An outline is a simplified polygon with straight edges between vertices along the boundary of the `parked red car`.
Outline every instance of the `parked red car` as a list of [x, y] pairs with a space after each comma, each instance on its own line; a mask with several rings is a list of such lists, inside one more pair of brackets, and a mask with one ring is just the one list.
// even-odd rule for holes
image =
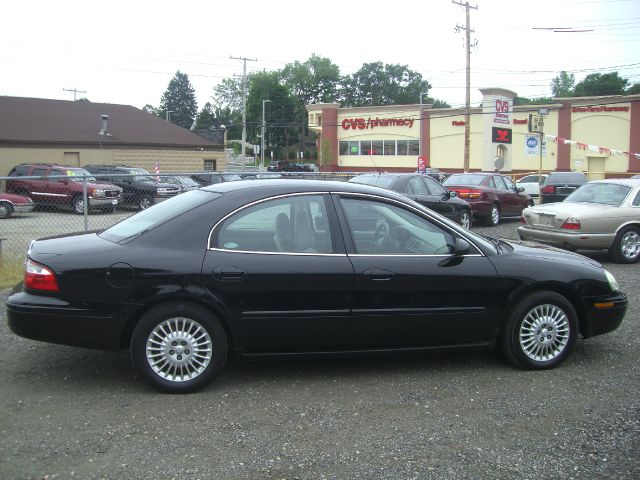
[[524, 189], [516, 186], [508, 176], [495, 173], [483, 172], [475, 172], [471, 173], [451, 174], [442, 184], [449, 190], [458, 192], [458, 197], [465, 200], [470, 204], [474, 217], [483, 219], [490, 225], [494, 226], [498, 224], [501, 218], [519, 218], [523, 209], [534, 204], [531, 197], [523, 193]]
[[22, 213], [31, 212], [35, 206], [29, 197], [8, 193], [0, 193], [0, 219], [9, 218], [14, 213]]

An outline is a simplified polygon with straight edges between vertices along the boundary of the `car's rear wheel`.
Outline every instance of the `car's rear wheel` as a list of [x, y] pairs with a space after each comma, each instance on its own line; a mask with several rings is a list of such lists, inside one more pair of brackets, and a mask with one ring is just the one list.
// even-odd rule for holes
[[464, 209], [461, 213], [459, 218], [459, 222], [463, 228], [467, 229], [471, 228], [472, 221], [471, 220], [471, 215], [469, 211], [469, 210]]
[[496, 226], [499, 224], [500, 220], [500, 209], [498, 205], [499, 204], [493, 204], [491, 207], [490, 213], [487, 218], [487, 224], [490, 226]]
[[0, 202], [0, 219], [3, 219], [8, 218], [12, 215], [13, 211], [12, 205], [6, 202]]
[[578, 328], [576, 311], [569, 301], [561, 295], [550, 291], [539, 291], [526, 296], [515, 305], [501, 331], [501, 340], [502, 348], [507, 358], [517, 366], [527, 369], [548, 369], [556, 366], [563, 362], [570, 353], [575, 344]]
[[640, 230], [635, 227], [626, 227], [619, 231], [615, 238], [612, 246], [609, 250], [611, 257], [618, 263], [624, 263], [628, 264], [637, 262], [640, 258]]
[[195, 391], [207, 385], [223, 368], [227, 354], [227, 341], [224, 329], [218, 320], [206, 309], [198, 305], [185, 302], [176, 302], [157, 306], [148, 311], [135, 327], [131, 342], [131, 356], [134, 367], [146, 382], [159, 390], [172, 393], [183, 393]]

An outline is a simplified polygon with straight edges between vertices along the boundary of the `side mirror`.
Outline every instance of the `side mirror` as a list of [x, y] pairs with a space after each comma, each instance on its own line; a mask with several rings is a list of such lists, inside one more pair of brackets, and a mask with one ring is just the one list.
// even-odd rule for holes
[[470, 246], [469, 242], [462, 238], [456, 238], [454, 246], [454, 253], [453, 251], [454, 256], [460, 256], [465, 255], [469, 253], [471, 249], [471, 244]]
[[516, 187], [516, 191], [519, 193], [524, 192], [525, 190], [525, 188], [523, 187]]
[[449, 191], [448, 194], [449, 198], [453, 198], [458, 196], [458, 192], [454, 191]]

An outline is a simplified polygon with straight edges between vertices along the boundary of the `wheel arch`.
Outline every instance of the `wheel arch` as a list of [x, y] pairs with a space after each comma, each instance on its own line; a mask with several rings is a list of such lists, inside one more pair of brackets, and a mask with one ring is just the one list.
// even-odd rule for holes
[[622, 230], [629, 227], [633, 227], [639, 230], [640, 230], [640, 221], [634, 220], [632, 220], [622, 224], [616, 229], [614, 233], [616, 235]]
[[221, 312], [222, 306], [216, 308], [209, 302], [201, 298], [187, 295], [177, 295], [173, 296], [167, 296], [155, 299], [149, 302], [142, 304], [131, 313], [121, 333], [119, 345], [121, 349], [128, 349], [130, 345], [134, 329], [144, 315], [153, 308], [163, 305], [183, 302], [202, 307], [218, 320], [224, 329], [227, 336], [228, 352], [232, 352], [236, 344], [236, 339], [230, 324], [226, 315]]
[[575, 311], [577, 316], [576, 320], [578, 324], [578, 332], [583, 335], [586, 323], [586, 309], [578, 294], [562, 283], [558, 282], [544, 282], [522, 287], [513, 292], [510, 296], [504, 318], [501, 327], [502, 329], [506, 323], [506, 319], [508, 314], [517, 304], [522, 298], [531, 294], [546, 291], [556, 293], [562, 296], [571, 304]]

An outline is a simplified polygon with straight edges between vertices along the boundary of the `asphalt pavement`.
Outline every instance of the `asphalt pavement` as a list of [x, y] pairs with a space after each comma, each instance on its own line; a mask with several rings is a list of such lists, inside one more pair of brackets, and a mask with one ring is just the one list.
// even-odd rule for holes
[[[0, 308], [0, 479], [541, 479], [640, 479], [640, 359], [639, 294], [640, 265], [612, 265], [603, 253], [591, 253], [614, 274], [631, 301], [625, 321], [616, 332], [578, 342], [572, 357], [558, 369], [536, 372], [516, 369], [494, 353], [471, 353], [322, 360], [277, 360], [231, 364], [219, 379], [202, 391], [191, 395], [161, 395], [147, 386], [132, 370], [127, 352], [109, 353], [35, 342], [17, 337], [8, 330], [4, 308]], [[514, 238], [517, 221], [508, 221], [495, 228], [477, 228], [481, 232]], [[3, 291], [0, 298], [3, 305], [9, 291]]]

